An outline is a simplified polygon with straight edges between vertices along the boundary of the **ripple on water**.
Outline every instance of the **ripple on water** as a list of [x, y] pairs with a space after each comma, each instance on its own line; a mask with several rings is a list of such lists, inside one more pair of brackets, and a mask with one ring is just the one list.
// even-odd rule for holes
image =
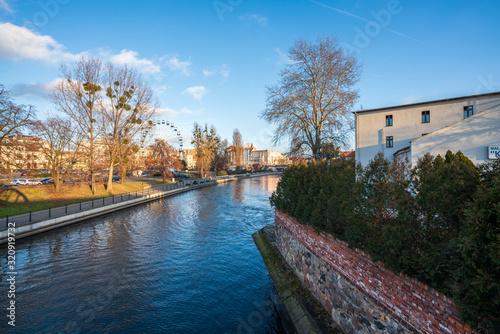
[[[275, 292], [269, 276], [251, 236], [257, 230], [272, 223], [274, 214], [268, 199], [278, 181], [277, 177], [269, 176], [264, 178], [243, 180], [225, 185], [200, 189], [157, 201], [34, 237], [17, 241], [18, 274], [16, 302], [20, 305], [16, 330], [20, 333], [40, 332], [44, 333], [63, 332], [110, 333], [144, 332], [153, 333], [236, 333], [243, 322], [255, 333], [282, 333], [280, 319], [275, 309], [263, 315], [261, 324], [249, 326], [249, 315], [259, 312], [258, 305], [267, 305]], [[0, 305], [6, 305], [6, 294], [0, 294]], [[6, 256], [0, 259], [1, 269], [6, 268]], [[0, 273], [4, 284], [7, 278], [4, 271]]]

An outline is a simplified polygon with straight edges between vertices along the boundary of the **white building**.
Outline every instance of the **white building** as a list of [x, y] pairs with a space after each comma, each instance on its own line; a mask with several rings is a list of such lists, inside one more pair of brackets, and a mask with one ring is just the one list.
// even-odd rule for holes
[[254, 166], [260, 165], [261, 166], [268, 166], [285, 165], [289, 164], [289, 159], [280, 152], [272, 150], [256, 150], [251, 152], [252, 154], [252, 161]]
[[443, 157], [448, 149], [455, 153], [459, 150], [476, 164], [489, 160], [489, 146], [500, 146], [500, 92], [468, 96], [374, 109], [364, 110], [354, 112], [356, 123], [356, 160], [365, 166], [378, 152], [382, 152], [386, 158], [391, 159], [398, 156], [406, 156], [413, 166], [427, 151], [436, 157], [439, 153]]

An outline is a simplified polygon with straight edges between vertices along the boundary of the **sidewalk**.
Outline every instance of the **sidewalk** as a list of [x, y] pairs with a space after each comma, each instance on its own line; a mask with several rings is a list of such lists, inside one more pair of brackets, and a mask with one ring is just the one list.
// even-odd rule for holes
[[96, 199], [52, 208], [45, 210], [27, 213], [0, 219], [0, 230], [8, 229], [8, 223], [15, 222], [17, 228], [18, 227], [41, 221], [92, 209], [139, 198], [143, 198], [154, 193], [162, 192], [189, 186], [193, 181], [183, 181], [183, 182], [168, 184], [149, 188], [134, 192]]
[[[131, 201], [142, 198], [146, 198], [153, 194], [169, 191], [182, 188], [189, 188], [198, 185], [207, 185], [207, 183], [216, 184], [220, 182], [236, 180], [242, 178], [248, 178], [268, 175], [279, 174], [281, 173], [268, 173], [239, 174], [241, 175], [216, 177], [215, 179], [193, 180], [188, 180], [180, 182], [156, 186], [138, 191], [109, 197], [105, 197], [77, 203], [54, 207], [49, 209], [12, 216], [8, 216], [0, 219], [0, 232], [8, 229], [10, 223], [15, 223], [16, 228], [47, 220], [74, 214], [123, 202]], [[147, 180], [139, 179], [141, 182], [150, 183], [146, 181], [156, 182], [154, 179]]]

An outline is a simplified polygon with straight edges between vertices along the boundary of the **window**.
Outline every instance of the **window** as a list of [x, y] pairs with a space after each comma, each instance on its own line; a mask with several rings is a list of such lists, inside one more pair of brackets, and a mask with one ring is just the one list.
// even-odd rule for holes
[[473, 115], [473, 106], [464, 106], [464, 119], [469, 117]]
[[386, 115], [386, 126], [392, 126], [393, 124], [393, 116], [391, 115]]
[[430, 121], [430, 111], [422, 111], [422, 123], [429, 123]]
[[393, 136], [387, 136], [386, 139], [386, 147], [388, 148], [392, 148], [393, 146]]

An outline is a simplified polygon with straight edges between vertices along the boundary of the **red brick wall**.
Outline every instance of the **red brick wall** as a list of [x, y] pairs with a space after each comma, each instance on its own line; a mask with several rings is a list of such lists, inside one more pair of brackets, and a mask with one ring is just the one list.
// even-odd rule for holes
[[[281, 227], [289, 232], [297, 241], [322, 260], [326, 266], [337, 273], [351, 284], [362, 294], [370, 299], [398, 322], [412, 332], [435, 333], [474, 333], [469, 327], [461, 323], [456, 307], [451, 300], [424, 284], [404, 275], [397, 275], [386, 269], [381, 264], [372, 262], [369, 256], [361, 251], [348, 248], [346, 243], [338, 240], [329, 235], [322, 233], [317, 235], [311, 227], [297, 223], [294, 218], [276, 210], [276, 216], [277, 234]], [[331, 315], [331, 307], [326, 307]], [[309, 282], [304, 282], [306, 286], [310, 286]], [[332, 305], [327, 300], [326, 305]]]

